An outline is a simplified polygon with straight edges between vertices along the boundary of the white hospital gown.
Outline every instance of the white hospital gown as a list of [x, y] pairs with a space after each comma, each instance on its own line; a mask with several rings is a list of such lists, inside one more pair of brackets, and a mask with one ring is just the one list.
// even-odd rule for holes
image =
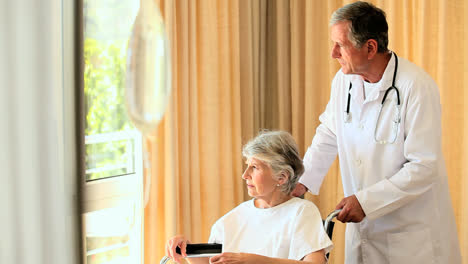
[[210, 243], [219, 243], [223, 244], [223, 252], [237, 252], [250, 253], [277, 258], [300, 260], [307, 255], [313, 252], [323, 249], [327, 252], [334, 246], [325, 231], [322, 224], [322, 219], [317, 208], [312, 202], [297, 198], [292, 198], [286, 202], [271, 208], [262, 209], [254, 207], [254, 199], [243, 203], [238, 206], [218, 220], [213, 226], [209, 240]]

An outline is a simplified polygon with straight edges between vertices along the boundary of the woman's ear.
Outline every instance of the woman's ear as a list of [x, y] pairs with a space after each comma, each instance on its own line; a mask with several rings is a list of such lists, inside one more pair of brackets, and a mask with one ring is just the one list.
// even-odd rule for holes
[[289, 178], [289, 173], [285, 172], [281, 172], [281, 174], [279, 176], [278, 183], [281, 185], [285, 184], [285, 182], [286, 184]]

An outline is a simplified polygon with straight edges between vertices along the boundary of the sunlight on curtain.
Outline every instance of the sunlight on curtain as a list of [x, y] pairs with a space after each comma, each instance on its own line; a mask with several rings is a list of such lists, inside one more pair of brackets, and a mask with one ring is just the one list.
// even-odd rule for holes
[[[463, 132], [462, 144], [460, 144], [463, 149], [462, 157], [459, 157], [462, 161], [463, 166], [461, 172], [461, 191], [461, 198], [460, 196], [461, 203], [458, 207], [454, 207], [456, 212], [461, 212], [462, 217], [460, 223], [458, 224], [461, 244], [460, 246], [462, 254], [462, 260], [464, 264], [468, 264], [468, 190], [468, 119], [468, 114], [464, 114], [462, 122], [454, 129], [461, 129]], [[468, 113], [468, 93], [467, 89], [468, 85], [468, 16], [468, 2], [464, 1], [464, 9], [463, 18], [463, 24], [464, 26], [462, 51], [464, 59], [463, 64], [464, 75], [462, 87], [462, 93], [464, 96], [463, 113]], [[456, 110], [460, 112], [460, 109]]]
[[207, 241], [211, 226], [216, 219], [243, 201], [241, 142], [239, 72], [239, 9], [234, 1], [190, 1], [161, 1], [162, 12], [166, 20], [170, 40], [173, 63], [173, 94], [164, 119], [154, 137], [154, 144], [150, 146], [152, 153], [152, 173], [153, 177], [149, 203], [145, 211], [145, 263], [156, 263], [164, 254], [164, 245], [167, 238], [179, 233], [184, 234], [194, 242], [202, 242]]

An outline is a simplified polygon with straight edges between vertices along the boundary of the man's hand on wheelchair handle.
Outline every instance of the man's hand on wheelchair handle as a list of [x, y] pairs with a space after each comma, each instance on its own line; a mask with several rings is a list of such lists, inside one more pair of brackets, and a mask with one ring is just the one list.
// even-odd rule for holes
[[337, 219], [338, 220], [344, 223], [349, 222], [351, 222], [358, 223], [362, 221], [366, 215], [361, 206], [358, 200], [354, 194], [350, 196], [342, 199], [335, 209], [342, 209], [342, 211], [338, 214]]

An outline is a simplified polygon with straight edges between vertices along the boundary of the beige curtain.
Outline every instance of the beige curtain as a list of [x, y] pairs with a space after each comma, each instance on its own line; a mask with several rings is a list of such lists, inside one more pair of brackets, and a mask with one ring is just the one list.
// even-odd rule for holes
[[[152, 176], [150, 199], [145, 211], [145, 263], [157, 263], [164, 254], [164, 244], [167, 238], [176, 234], [184, 234], [194, 242], [206, 242], [214, 221], [247, 198], [241, 177], [243, 166], [240, 147], [262, 128], [289, 130], [296, 139], [303, 153], [315, 134], [319, 116], [328, 101], [331, 80], [340, 66], [330, 58], [328, 21], [332, 12], [350, 1], [276, 0], [162, 0], [160, 4], [170, 34], [173, 64], [173, 94], [164, 119], [155, 135], [149, 141]], [[425, 69], [439, 84], [443, 114], [443, 144], [462, 252], [468, 252], [468, 164], [468, 107], [468, 49], [468, 4], [461, 0], [407, 0], [385, 1], [372, 1], [386, 11], [389, 24], [390, 48], [400, 56], [407, 58]], [[331, 168], [318, 197], [305, 196], [316, 203], [324, 218], [343, 197], [338, 161]], [[344, 263], [344, 224], [337, 223], [333, 239], [335, 244], [330, 263]], [[464, 263], [468, 263], [468, 256], [464, 256]]]
[[168, 237], [181, 233], [187, 236], [194, 242], [206, 242], [212, 223], [243, 200], [242, 168], [241, 145], [240, 70], [239, 23], [239, 10], [237, 1], [198, 1], [186, 0], [184, 1], [165, 1], [161, 3], [171, 41], [173, 68], [173, 91], [172, 98], [164, 119], [154, 137], [149, 143], [151, 151], [152, 174], [150, 198], [145, 211], [144, 235], [145, 239], [145, 263], [157, 263], [164, 254], [164, 244]]

